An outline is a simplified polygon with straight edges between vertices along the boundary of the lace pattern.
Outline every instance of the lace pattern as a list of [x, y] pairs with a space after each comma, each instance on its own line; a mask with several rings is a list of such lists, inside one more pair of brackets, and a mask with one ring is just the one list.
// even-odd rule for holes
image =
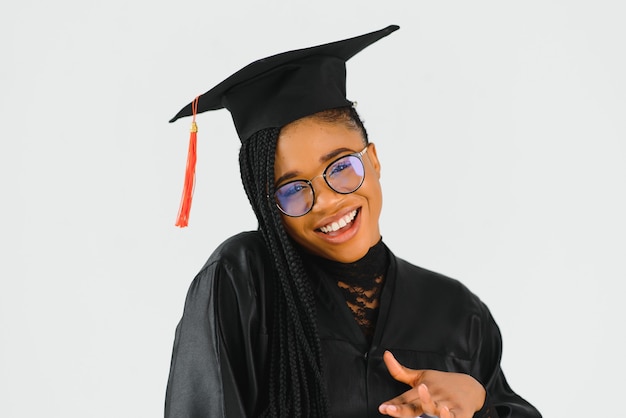
[[351, 284], [340, 280], [337, 283], [345, 298], [348, 306], [351, 310], [356, 321], [364, 334], [370, 341], [373, 336], [378, 313], [380, 292], [384, 279], [384, 275], [375, 278], [366, 284]]
[[363, 258], [352, 263], [342, 263], [321, 258], [316, 259], [316, 263], [328, 276], [332, 280], [336, 282], [346, 301], [347, 306], [351, 311], [357, 323], [370, 343], [374, 333], [378, 315], [380, 294], [384, 283], [384, 279], [389, 263], [389, 256], [382, 240], [371, 248]]

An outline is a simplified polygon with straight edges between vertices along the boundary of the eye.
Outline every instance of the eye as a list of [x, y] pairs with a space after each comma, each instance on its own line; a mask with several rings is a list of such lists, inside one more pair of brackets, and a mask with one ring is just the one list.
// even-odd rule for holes
[[337, 161], [331, 166], [329, 170], [328, 175], [332, 177], [340, 173], [346, 169], [352, 167], [352, 164], [348, 156]]
[[278, 188], [277, 193], [282, 197], [286, 198], [290, 198], [302, 193], [307, 189], [308, 189], [308, 185], [306, 183], [299, 181], [288, 183]]

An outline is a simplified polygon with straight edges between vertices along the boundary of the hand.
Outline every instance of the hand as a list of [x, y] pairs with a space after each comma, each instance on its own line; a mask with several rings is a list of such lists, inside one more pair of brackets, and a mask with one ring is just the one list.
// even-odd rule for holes
[[415, 417], [424, 413], [442, 418], [472, 418], [475, 412], [481, 409], [485, 401], [486, 392], [482, 385], [475, 379], [467, 374], [429, 370], [414, 370], [402, 366], [388, 350], [383, 357], [386, 365], [393, 378], [412, 387], [413, 388], [397, 397], [385, 402], [378, 407], [380, 413], [395, 417]]

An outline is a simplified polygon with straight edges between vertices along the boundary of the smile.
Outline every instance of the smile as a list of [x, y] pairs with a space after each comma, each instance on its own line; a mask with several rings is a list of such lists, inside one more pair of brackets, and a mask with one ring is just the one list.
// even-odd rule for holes
[[337, 221], [325, 226], [319, 228], [321, 232], [326, 234], [337, 231], [342, 228], [346, 227], [348, 225], [353, 221], [357, 214], [359, 210], [354, 210], [343, 217]]

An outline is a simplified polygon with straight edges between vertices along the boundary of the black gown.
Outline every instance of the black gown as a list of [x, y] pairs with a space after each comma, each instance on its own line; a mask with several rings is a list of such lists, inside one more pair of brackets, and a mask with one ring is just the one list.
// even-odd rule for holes
[[[385, 350], [390, 350], [402, 365], [415, 369], [432, 369], [470, 374], [485, 386], [489, 401], [500, 418], [542, 417], [534, 407], [510, 389], [500, 368], [501, 334], [487, 307], [460, 282], [410, 264], [389, 252], [390, 262], [381, 296], [375, 332], [370, 345], [356, 322], [335, 282], [325, 279], [321, 270], [313, 282], [317, 303], [318, 323], [332, 417], [380, 417], [378, 405], [410, 389], [407, 385], [396, 381], [390, 376], [382, 359]], [[217, 248], [190, 286], [183, 314], [176, 331], [165, 405], [165, 418], [250, 417], [258, 415], [267, 403], [267, 357], [272, 314], [270, 280], [266, 280], [272, 273], [269, 253], [259, 232], [245, 232], [230, 238]]]

